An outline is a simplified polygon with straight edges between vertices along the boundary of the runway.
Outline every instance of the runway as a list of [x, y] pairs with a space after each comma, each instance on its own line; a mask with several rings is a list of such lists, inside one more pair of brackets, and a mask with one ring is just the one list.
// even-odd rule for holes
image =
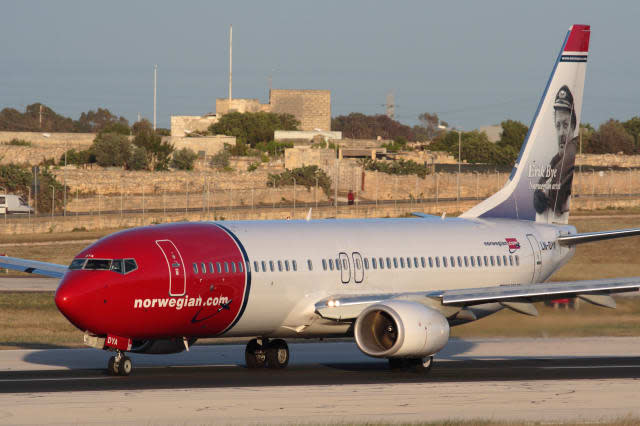
[[165, 356], [133, 355], [134, 371], [130, 377], [113, 377], [106, 374], [105, 367], [108, 353], [91, 349], [13, 350], [0, 352], [0, 422], [13, 423], [84, 423], [141, 422], [164, 423], [254, 423], [372, 421], [410, 421], [467, 418], [575, 420], [610, 418], [629, 415], [640, 417], [640, 408], [637, 399], [640, 394], [640, 338], [586, 338], [582, 339], [516, 339], [454, 340], [440, 353], [432, 370], [426, 375], [388, 370], [385, 361], [365, 357], [350, 341], [291, 344], [292, 363], [285, 371], [247, 370], [243, 365], [243, 345], [194, 346], [190, 352]]

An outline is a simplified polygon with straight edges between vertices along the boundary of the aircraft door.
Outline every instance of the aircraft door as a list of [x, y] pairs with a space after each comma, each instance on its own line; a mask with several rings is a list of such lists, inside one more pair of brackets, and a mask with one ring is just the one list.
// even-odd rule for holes
[[177, 248], [171, 240], [157, 240], [156, 243], [163, 253], [166, 260], [169, 272], [169, 296], [184, 296], [186, 292], [186, 276], [183, 259]]
[[351, 267], [348, 255], [344, 252], [340, 252], [338, 260], [340, 262], [341, 280], [343, 284], [349, 283], [351, 278]]
[[352, 255], [353, 260], [354, 278], [354, 283], [362, 283], [364, 276], [364, 269], [363, 260], [361, 254], [355, 251]]
[[533, 253], [534, 265], [534, 269], [532, 279], [532, 283], [536, 283], [540, 276], [542, 269], [542, 257], [541, 248], [539, 243], [535, 236], [531, 234], [527, 234], [527, 238], [531, 245]]

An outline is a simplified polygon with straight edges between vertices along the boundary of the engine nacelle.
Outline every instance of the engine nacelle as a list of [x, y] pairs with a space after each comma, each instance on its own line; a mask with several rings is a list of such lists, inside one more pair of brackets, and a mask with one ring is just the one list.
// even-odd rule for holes
[[449, 325], [447, 319], [439, 312], [414, 301], [400, 300], [389, 300], [368, 307], [357, 317], [354, 328], [354, 335], [356, 343], [360, 350], [371, 357], [423, 357], [431, 355], [442, 349], [449, 340]]
[[[186, 349], [182, 340], [183, 339], [162, 339], [158, 340], [154, 340], [134, 341], [130, 352], [138, 353], [153, 354], [169, 354], [182, 352]], [[197, 339], [193, 338], [188, 341], [190, 347]]]

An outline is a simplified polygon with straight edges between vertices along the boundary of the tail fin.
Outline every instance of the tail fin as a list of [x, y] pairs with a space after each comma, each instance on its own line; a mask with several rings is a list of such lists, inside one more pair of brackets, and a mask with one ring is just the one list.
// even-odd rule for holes
[[590, 25], [573, 25], [568, 31], [528, 133], [507, 183], [501, 190], [463, 214], [462, 217], [507, 218], [537, 221], [535, 222], [567, 224], [568, 220], [575, 158], [577, 151], [579, 127], [590, 33]]

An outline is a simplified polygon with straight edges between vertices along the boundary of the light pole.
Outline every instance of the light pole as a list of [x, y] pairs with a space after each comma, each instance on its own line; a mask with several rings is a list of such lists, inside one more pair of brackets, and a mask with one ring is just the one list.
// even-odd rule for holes
[[461, 136], [462, 130], [458, 129], [452, 129], [444, 125], [439, 124], [437, 128], [449, 131], [453, 130], [458, 132], [458, 159], [457, 163], [458, 163], [457, 184], [457, 204], [460, 200], [460, 185], [461, 163]]
[[4, 187], [0, 187], [1, 190], [2, 188], [2, 192], [0, 192], [0, 194], [4, 194], [5, 198], [5, 204], [7, 204], [7, 207], [5, 207], [4, 212], [4, 221], [6, 226], [6, 224], [8, 204], [6, 197], [7, 195], [7, 189]]

